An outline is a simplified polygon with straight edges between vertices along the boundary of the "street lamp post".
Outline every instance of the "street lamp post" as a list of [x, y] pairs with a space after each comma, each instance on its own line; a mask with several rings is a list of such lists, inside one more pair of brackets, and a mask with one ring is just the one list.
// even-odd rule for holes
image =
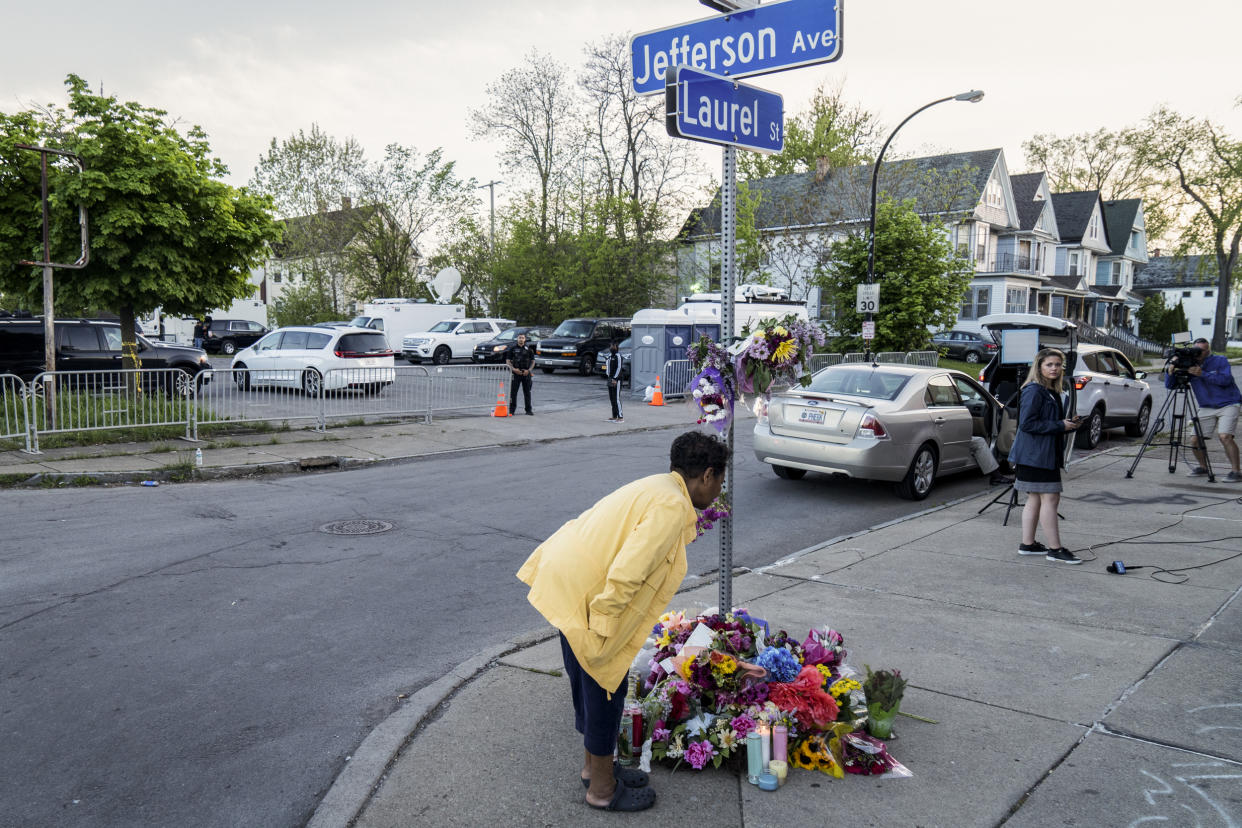
[[[869, 238], [867, 276], [867, 284], [874, 284], [876, 208], [878, 176], [883, 157], [889, 145], [902, 127], [918, 114], [936, 105], [950, 101], [962, 101], [977, 103], [985, 96], [983, 90], [972, 90], [955, 95], [937, 99], [919, 108], [906, 117], [890, 134], [883, 145], [874, 163], [871, 182], [869, 224]], [[866, 359], [870, 358], [870, 340], [867, 340]], [[873, 313], [866, 313], [866, 322], [873, 322]]]

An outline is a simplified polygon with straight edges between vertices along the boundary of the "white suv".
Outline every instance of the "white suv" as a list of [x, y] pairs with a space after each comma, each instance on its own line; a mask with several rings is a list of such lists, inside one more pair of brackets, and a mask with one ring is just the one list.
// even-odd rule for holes
[[429, 361], [442, 365], [456, 358], [470, 359], [475, 345], [491, 339], [515, 324], [514, 320], [489, 318], [485, 319], [453, 319], [441, 321], [424, 333], [416, 333], [405, 336], [402, 343], [401, 356], [414, 364]]
[[1123, 353], [1113, 348], [1090, 344], [1080, 344], [1072, 377], [1076, 394], [1076, 413], [1084, 417], [1085, 422], [1076, 435], [1075, 442], [1081, 448], [1094, 448], [1098, 443], [1105, 428], [1124, 426], [1127, 434], [1131, 436], [1145, 435], [1151, 415], [1152, 397], [1148, 383], [1143, 380], [1147, 373], [1135, 370]]

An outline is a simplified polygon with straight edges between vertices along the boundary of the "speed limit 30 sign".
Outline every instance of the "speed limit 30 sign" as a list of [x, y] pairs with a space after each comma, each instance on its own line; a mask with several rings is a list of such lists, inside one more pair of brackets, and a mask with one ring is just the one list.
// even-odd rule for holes
[[880, 284], [859, 284], [857, 287], [857, 298], [856, 311], [859, 313], [873, 313], [878, 311], [880, 296]]

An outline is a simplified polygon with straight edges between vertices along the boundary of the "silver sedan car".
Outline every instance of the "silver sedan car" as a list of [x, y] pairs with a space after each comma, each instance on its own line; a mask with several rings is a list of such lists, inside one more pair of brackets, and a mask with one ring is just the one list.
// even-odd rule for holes
[[770, 464], [780, 478], [800, 479], [809, 471], [857, 478], [896, 482], [899, 495], [917, 501], [927, 497], [938, 475], [978, 468], [971, 453], [972, 436], [980, 436], [992, 446], [1003, 406], [974, 379], [956, 370], [903, 365], [841, 364], [816, 372], [809, 387], [800, 387], [774, 395], [754, 429], [754, 450], [758, 460]]

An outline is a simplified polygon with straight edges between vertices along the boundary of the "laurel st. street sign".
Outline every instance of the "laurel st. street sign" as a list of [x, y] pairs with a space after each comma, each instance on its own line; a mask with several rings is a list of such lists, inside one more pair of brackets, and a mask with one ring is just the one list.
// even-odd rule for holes
[[634, 35], [631, 42], [633, 88], [637, 94], [653, 94], [665, 91], [667, 71], [675, 67], [684, 66], [731, 78], [749, 77], [814, 64], [833, 61], [840, 57], [842, 13], [840, 0], [785, 0], [749, 9], [718, 15], [663, 29]]
[[767, 153], [781, 152], [784, 143], [783, 120], [783, 99], [781, 95], [681, 65], [669, 71], [666, 90], [666, 128], [671, 136], [719, 144], [725, 144]]

